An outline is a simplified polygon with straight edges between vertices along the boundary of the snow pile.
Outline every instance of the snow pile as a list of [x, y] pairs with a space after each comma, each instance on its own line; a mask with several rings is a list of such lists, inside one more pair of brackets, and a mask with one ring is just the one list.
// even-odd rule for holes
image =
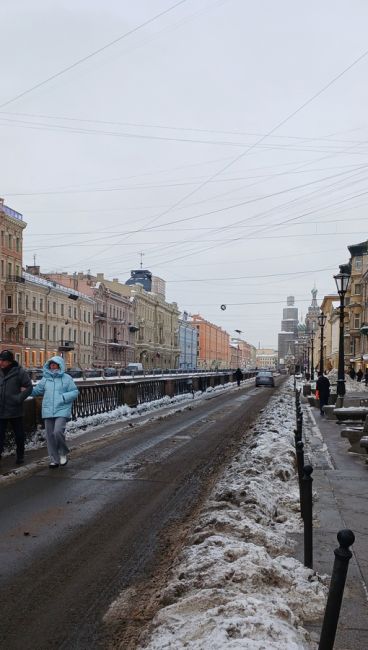
[[304, 621], [317, 619], [323, 612], [327, 590], [323, 580], [290, 555], [294, 546], [289, 534], [301, 531], [298, 509], [299, 494], [295, 473], [292, 394], [289, 386], [273, 399], [251, 429], [251, 441], [247, 439], [242, 450], [226, 469], [207, 502], [172, 575], [171, 581], [160, 596], [161, 608], [151, 624], [151, 638], [140, 647], [153, 650], [190, 648], [194, 650], [232, 648], [293, 650], [315, 647], [302, 625]]
[[[345, 382], [346, 392], [368, 392], [368, 388], [365, 385], [364, 380], [360, 382], [356, 380], [351, 379], [351, 377], [347, 374], [345, 374]], [[332, 369], [327, 375], [328, 378], [331, 384], [333, 383], [337, 383], [338, 377], [338, 373], [337, 369]]]

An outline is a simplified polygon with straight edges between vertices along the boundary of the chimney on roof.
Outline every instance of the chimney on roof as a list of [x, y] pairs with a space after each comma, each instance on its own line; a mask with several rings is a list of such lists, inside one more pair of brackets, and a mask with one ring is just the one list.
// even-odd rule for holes
[[97, 273], [96, 278], [97, 282], [102, 282], [104, 279], [104, 273]]
[[26, 272], [35, 276], [39, 276], [40, 274], [40, 266], [35, 265], [31, 266], [26, 265]]

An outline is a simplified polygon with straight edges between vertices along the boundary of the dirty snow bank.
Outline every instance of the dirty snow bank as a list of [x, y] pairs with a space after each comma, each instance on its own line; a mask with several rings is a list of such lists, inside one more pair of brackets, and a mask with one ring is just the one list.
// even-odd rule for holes
[[298, 513], [298, 489], [295, 473], [293, 426], [294, 422], [293, 395], [291, 383], [272, 399], [254, 425], [241, 450], [226, 469], [205, 505], [176, 566], [173, 570], [171, 580], [159, 597], [161, 608], [152, 623], [149, 638], [139, 647], [152, 650], [189, 648], [193, 650], [233, 648], [294, 650], [315, 648], [303, 626], [303, 621], [311, 621], [323, 613], [327, 589], [322, 579], [291, 556], [293, 545], [289, 535], [302, 530]]

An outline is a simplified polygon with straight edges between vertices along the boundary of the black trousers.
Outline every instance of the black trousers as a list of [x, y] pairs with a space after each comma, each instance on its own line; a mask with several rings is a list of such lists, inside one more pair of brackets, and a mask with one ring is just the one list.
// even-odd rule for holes
[[24, 456], [24, 437], [23, 417], [18, 417], [14, 418], [0, 418], [0, 453], [2, 453], [4, 447], [5, 435], [8, 422], [14, 433], [16, 445], [16, 449], [17, 459], [22, 459]]

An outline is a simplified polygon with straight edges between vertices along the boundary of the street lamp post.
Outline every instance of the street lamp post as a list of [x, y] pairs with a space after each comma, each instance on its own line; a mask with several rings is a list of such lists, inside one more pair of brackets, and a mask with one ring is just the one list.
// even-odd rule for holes
[[309, 377], [310, 375], [310, 343], [308, 343], [307, 350], [307, 370]]
[[342, 401], [346, 391], [345, 383], [344, 344], [344, 318], [345, 296], [349, 284], [350, 276], [346, 273], [340, 273], [334, 276], [338, 293], [340, 298], [339, 330], [339, 345], [338, 368], [337, 395]]
[[322, 312], [318, 315], [318, 320], [321, 332], [320, 333], [321, 342], [320, 349], [320, 372], [323, 373], [324, 371], [324, 367], [323, 348], [324, 328], [326, 321], [326, 315]]
[[311, 379], [313, 382], [314, 378], [314, 341], [315, 333], [313, 329], [310, 336], [311, 342]]

